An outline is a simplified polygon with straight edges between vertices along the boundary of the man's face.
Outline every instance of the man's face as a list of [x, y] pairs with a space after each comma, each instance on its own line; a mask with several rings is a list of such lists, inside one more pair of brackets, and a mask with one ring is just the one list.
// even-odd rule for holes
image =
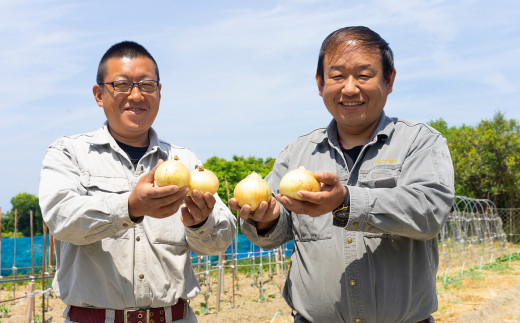
[[340, 134], [346, 134], [365, 138], [371, 135], [377, 124], [386, 102], [387, 96], [391, 93], [395, 74], [395, 69], [387, 81], [384, 79], [380, 53], [359, 46], [346, 45], [324, 56], [324, 79], [318, 76], [316, 77], [319, 91], [328, 110], [337, 122]]
[[[106, 84], [103, 86], [95, 85], [93, 89], [94, 95], [99, 106], [103, 108], [108, 121], [110, 133], [117, 140], [130, 145], [147, 145], [148, 135], [148, 130], [152, 125], [157, 115], [159, 109], [161, 84], [155, 92], [141, 92], [136, 84], [130, 92], [119, 92], [115, 91], [112, 85]], [[106, 74], [104, 82], [110, 82], [118, 80], [125, 80], [133, 82], [138, 82], [144, 80], [157, 80], [154, 63], [149, 57], [142, 57], [130, 58], [125, 57], [121, 58], [112, 58], [106, 61]]]

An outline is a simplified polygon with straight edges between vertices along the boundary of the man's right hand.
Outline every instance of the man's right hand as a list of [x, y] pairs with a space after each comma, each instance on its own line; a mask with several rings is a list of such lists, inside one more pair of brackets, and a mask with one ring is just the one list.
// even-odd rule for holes
[[235, 198], [229, 199], [229, 207], [232, 209], [237, 211], [239, 216], [244, 220], [251, 218], [255, 223], [257, 231], [269, 231], [275, 225], [278, 218], [280, 214], [280, 207], [278, 201], [272, 196], [269, 202], [262, 201], [258, 207], [254, 212], [251, 212], [251, 208], [250, 205], [246, 204], [241, 208]]
[[159, 187], [154, 186], [154, 174], [159, 165], [163, 163], [163, 160], [159, 160], [158, 164], [148, 173], [142, 176], [131, 193], [128, 200], [128, 208], [130, 218], [138, 218], [144, 216], [148, 216], [156, 218], [164, 218], [172, 215], [178, 211], [184, 200], [184, 198], [188, 193], [189, 189], [186, 187], [180, 189], [175, 185]]

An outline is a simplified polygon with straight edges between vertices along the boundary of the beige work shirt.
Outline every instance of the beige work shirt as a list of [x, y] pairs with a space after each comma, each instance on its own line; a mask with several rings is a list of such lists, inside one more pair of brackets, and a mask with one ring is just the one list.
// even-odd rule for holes
[[127, 155], [117, 144], [109, 132], [106, 122], [104, 127], [94, 132], [59, 138], [48, 149], [42, 166], [39, 197], [43, 218], [55, 240], [57, 268], [52, 288], [67, 305], [115, 309], [161, 307], [175, 304], [179, 298], [191, 299], [199, 293], [200, 287], [192, 269], [189, 250], [201, 256], [223, 252], [231, 243], [236, 230], [236, 219], [217, 195], [215, 207], [204, 224], [194, 229], [184, 226], [180, 219], [180, 211], [164, 219], [145, 217], [141, 223], [132, 222], [128, 213], [128, 198], [140, 177], [152, 169], [160, 159], [167, 160], [176, 155], [191, 170], [202, 163], [190, 149], [175, 146], [160, 140], [152, 128], [149, 133], [150, 145], [135, 169]]

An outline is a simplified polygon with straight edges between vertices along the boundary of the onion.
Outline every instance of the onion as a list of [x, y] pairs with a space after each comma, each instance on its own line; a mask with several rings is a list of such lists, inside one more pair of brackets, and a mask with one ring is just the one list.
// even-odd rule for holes
[[190, 176], [191, 174], [190, 187], [190, 191], [189, 195], [191, 196], [192, 190], [197, 189], [202, 195], [206, 192], [210, 192], [211, 194], [215, 194], [219, 187], [219, 181], [216, 175], [210, 170], [206, 169], [202, 166], [198, 166], [197, 168], [191, 171]]
[[303, 165], [298, 168], [290, 171], [283, 176], [280, 182], [280, 190], [281, 194], [292, 198], [299, 201], [303, 201], [296, 193], [301, 190], [313, 192], [317, 192], [321, 190], [321, 186], [318, 180], [316, 179], [314, 174], [308, 170], [305, 169]]
[[187, 167], [183, 164], [179, 160], [178, 156], [174, 156], [174, 158], [163, 163], [158, 167], [154, 175], [155, 183], [159, 186], [176, 185], [180, 188], [184, 187], [189, 186], [190, 182], [190, 173]]
[[242, 207], [247, 204], [251, 206], [251, 211], [255, 211], [263, 200], [267, 202], [271, 199], [271, 189], [269, 185], [260, 175], [255, 172], [253, 172], [242, 180], [235, 186], [234, 193], [234, 198], [236, 199], [239, 206]]

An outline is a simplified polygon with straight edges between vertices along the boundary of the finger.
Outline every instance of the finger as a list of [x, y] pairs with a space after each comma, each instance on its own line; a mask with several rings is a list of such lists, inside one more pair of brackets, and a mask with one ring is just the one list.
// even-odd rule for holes
[[178, 200], [173, 203], [157, 208], [156, 207], [153, 211], [149, 209], [149, 213], [147, 213], [147, 215], [155, 218], [165, 218], [171, 216], [175, 214], [179, 211], [179, 209], [184, 202], [182, 199]]
[[213, 195], [210, 193], [206, 192], [206, 194], [202, 195], [200, 191], [196, 190], [193, 190], [190, 197], [197, 206], [199, 209], [204, 210], [209, 209], [207, 210], [212, 210], [214, 205], [215, 200]]
[[328, 172], [320, 171], [319, 171], [315, 173], [315, 176], [318, 181], [326, 185], [335, 185], [340, 182], [339, 178], [338, 178], [337, 174]]
[[[185, 188], [180, 188], [176, 185], [167, 185], [169, 186], [157, 187], [153, 187], [153, 189], [150, 193], [150, 198], [158, 199], [171, 196], [175, 194], [176, 194], [183, 189], [185, 189], [185, 191], [189, 191], [189, 189]], [[180, 193], [183, 194], [185, 193]]]
[[143, 175], [139, 181], [142, 181], [148, 183], [154, 183], [154, 176], [157, 169], [164, 161], [161, 159], [160, 158], [158, 162], [155, 166], [155, 167], [150, 170], [150, 171]]
[[300, 214], [304, 214], [305, 206], [305, 202], [301, 202], [296, 200], [289, 197], [278, 194], [277, 196], [277, 200], [286, 208], [293, 212]]
[[330, 192], [324, 191], [316, 192], [304, 191], [300, 191], [296, 193], [299, 197], [305, 201], [310, 202], [314, 204], [321, 204], [326, 199], [327, 195], [330, 195]]
[[157, 203], [157, 205], [164, 206], [171, 204], [178, 200], [183, 201], [184, 197], [188, 194], [189, 190], [187, 187], [179, 189], [178, 187], [176, 188], [172, 186], [170, 190], [171, 191], [166, 190], [159, 192], [155, 192], [153, 196], [152, 197], [154, 203]]
[[247, 204], [243, 205], [238, 212], [239, 216], [244, 220], [246, 220], [250, 218], [252, 218], [251, 210], [251, 206]]
[[204, 215], [201, 208], [193, 201], [193, 199], [188, 196], [184, 199], [187, 210], [188, 211], [196, 223], [201, 222], [204, 217]]
[[214, 206], [215, 206], [216, 202], [215, 196], [208, 192], [206, 192], [203, 196], [206, 203], [207, 207], [209, 210], [213, 210]]
[[269, 202], [268, 211], [266, 212], [270, 212], [274, 216], [278, 217], [280, 212], [280, 208], [279, 203], [276, 198], [273, 197]]
[[266, 201], [262, 201], [252, 215], [252, 219], [255, 221], [262, 221], [267, 210], [269, 205]]
[[182, 207], [181, 208], [181, 214], [180, 216], [182, 221], [184, 225], [189, 226], [191, 226], [195, 224], [195, 221], [192, 216], [187, 207], [188, 206], [184, 206]]
[[238, 203], [235, 198], [230, 198], [228, 201], [228, 205], [230, 209], [237, 211], [240, 211], [241, 207], [238, 204]]

